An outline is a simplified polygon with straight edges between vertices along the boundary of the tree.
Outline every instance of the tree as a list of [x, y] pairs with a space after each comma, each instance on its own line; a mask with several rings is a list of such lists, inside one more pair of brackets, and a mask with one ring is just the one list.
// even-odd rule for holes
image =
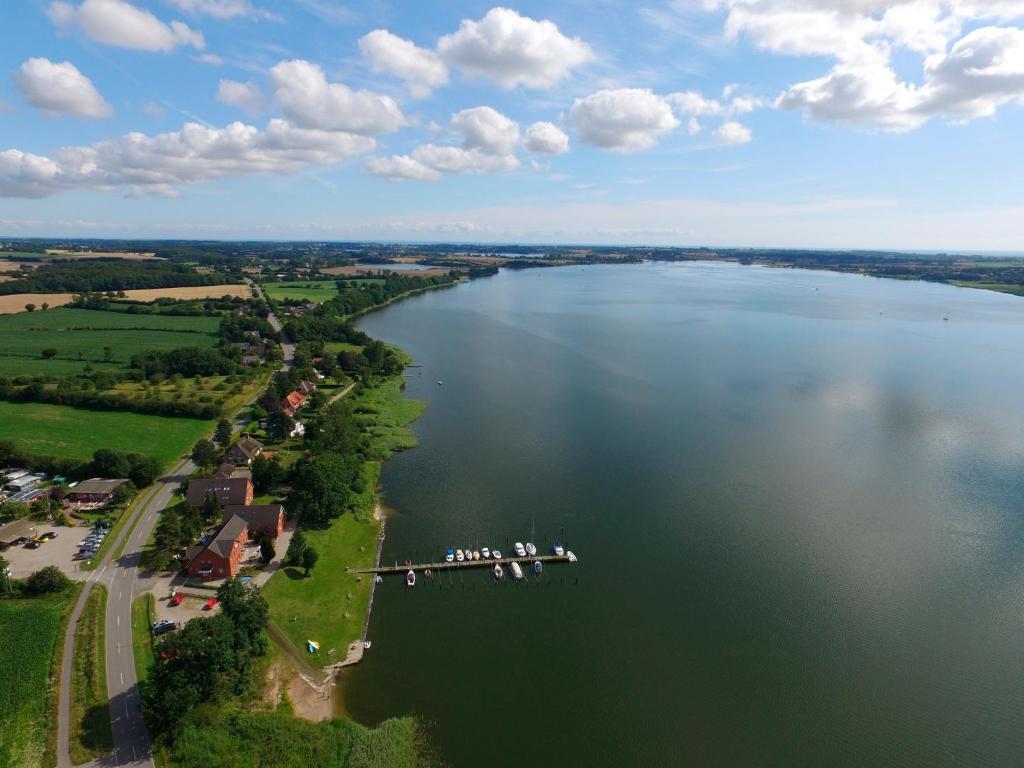
[[33, 303], [26, 303], [25, 308], [28, 312], [32, 312], [36, 310], [36, 305]]
[[49, 348], [45, 348], [41, 350], [41, 357], [44, 359], [51, 359], [55, 357], [57, 353], [57, 349], [51, 347]]
[[232, 424], [226, 419], [223, 418], [218, 421], [214, 437], [214, 442], [218, 444], [222, 449], [226, 449], [231, 442], [232, 432]]
[[41, 306], [42, 310], [46, 310], [49, 309], [49, 305], [50, 306], [48, 302], [43, 302]]
[[8, 561], [2, 557], [0, 557], [0, 594], [10, 594], [13, 590], [12, 581], [9, 574], [9, 570]]
[[133, 482], [130, 479], [128, 482], [118, 486], [113, 492], [112, 499], [115, 504], [119, 505], [127, 503], [136, 494], [136, 488]]
[[209, 492], [204, 500], [201, 510], [202, 516], [205, 521], [212, 522], [218, 520], [222, 517], [223, 507], [219, 496], [213, 491]]
[[305, 576], [309, 577], [319, 558], [319, 554], [314, 548], [307, 546], [302, 557], [302, 566], [305, 571]]
[[276, 454], [270, 458], [260, 455], [253, 460], [251, 468], [252, 472], [252, 481], [257, 492], [261, 494], [267, 493], [284, 481], [287, 475], [287, 471]]
[[0, 518], [8, 517], [19, 518], [27, 517], [30, 511], [29, 505], [22, 502], [8, 501], [0, 504]]
[[63, 591], [73, 583], [55, 566], [50, 565], [43, 568], [31, 574], [26, 581], [26, 589], [29, 594], [36, 595], [50, 594]]
[[316, 461], [301, 463], [295, 473], [290, 501], [297, 509], [302, 511], [304, 522], [315, 525], [325, 526], [334, 518], [340, 516], [349, 503], [351, 485], [355, 476], [354, 462], [348, 457], [333, 453], [324, 453], [319, 456]]
[[104, 356], [104, 360], [109, 361], [112, 359], [113, 353], [112, 347], [108, 346], [103, 346]]
[[109, 449], [97, 449], [93, 455], [93, 472], [99, 476], [111, 478], [126, 478], [131, 472], [131, 465], [126, 454]]
[[264, 563], [270, 563], [276, 555], [275, 543], [273, 539], [265, 536], [260, 540], [260, 556]]
[[154, 553], [150, 563], [154, 570], [164, 570], [170, 565], [174, 554], [182, 545], [182, 520], [173, 507], [162, 512], [154, 534]]
[[294, 428], [294, 420], [282, 410], [278, 410], [269, 414], [266, 419], [266, 429], [269, 437], [275, 440], [282, 440], [288, 438]]
[[308, 546], [302, 529], [296, 529], [293, 534], [284, 560], [285, 566], [297, 566], [301, 565], [303, 556]]
[[197, 442], [192, 451], [191, 458], [194, 463], [206, 471], [218, 462], [218, 453], [217, 449], [211, 441], [204, 438]]

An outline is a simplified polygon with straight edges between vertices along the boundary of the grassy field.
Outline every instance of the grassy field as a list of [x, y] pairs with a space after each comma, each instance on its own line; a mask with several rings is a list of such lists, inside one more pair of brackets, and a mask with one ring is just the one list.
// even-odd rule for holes
[[426, 406], [423, 402], [406, 398], [402, 390], [403, 378], [398, 376], [386, 380], [377, 387], [363, 389], [354, 402], [354, 407], [358, 420], [369, 432], [372, 437], [372, 443], [375, 458], [385, 459], [394, 451], [410, 449], [416, 445], [416, 438], [407, 426], [421, 415]]
[[0, 421], [3, 437], [11, 440], [27, 452], [67, 458], [88, 460], [99, 447], [154, 456], [166, 465], [190, 450], [193, 445], [213, 427], [212, 422], [193, 419], [165, 417], [114, 411], [93, 411], [39, 403], [15, 403], [0, 401]]
[[267, 283], [262, 286], [269, 297], [274, 300], [303, 300], [315, 302], [321, 302], [326, 301], [336, 296], [338, 292], [334, 281], [329, 280], [323, 281], [286, 282], [276, 283]]
[[26, 600], [0, 600], [0, 697], [0, 766], [17, 766], [21, 768], [39, 768], [52, 763], [54, 758], [56, 722], [56, 683], [59, 667], [59, 657], [63, 644], [64, 619], [76, 600], [77, 590], [70, 590], [66, 594]]
[[[306, 530], [307, 542], [320, 553], [320, 560], [308, 579], [300, 568], [283, 568], [272, 577], [263, 590], [270, 605], [271, 618], [289, 638], [295, 646], [304, 650], [308, 639], [317, 640], [321, 645], [321, 651], [308, 657], [313, 666], [325, 666], [345, 659], [347, 645], [361, 637], [363, 623], [369, 599], [371, 576], [357, 577], [344, 572], [345, 567], [372, 567], [375, 556], [379, 525], [375, 522], [362, 522], [348, 513], [333, 522], [327, 530]], [[336, 652], [327, 655], [332, 647]]]
[[112, 751], [113, 743], [106, 682], [104, 631], [107, 591], [104, 586], [97, 584], [92, 589], [75, 631], [75, 645], [72, 674], [71, 721], [70, 753], [73, 764], [78, 765]]
[[136, 669], [137, 679], [141, 683], [147, 679], [154, 662], [153, 638], [150, 629], [155, 618], [154, 596], [148, 592], [136, 597], [132, 604], [132, 630], [134, 661]]
[[[5, 372], [14, 365], [20, 373], [56, 373], [77, 372], [87, 363], [125, 365], [135, 353], [147, 350], [168, 350], [184, 346], [213, 347], [218, 343], [219, 318], [200, 316], [134, 315], [120, 312], [98, 311], [67, 308], [57, 308], [48, 310], [7, 315], [0, 315], [0, 364]], [[56, 349], [56, 356], [51, 360], [41, 359], [40, 351], [47, 348]], [[61, 371], [59, 366], [74, 367], [72, 371]]]
[[1024, 296], [1024, 285], [1015, 284], [971, 281], [950, 281], [950, 284], [960, 287], [983, 289], [1012, 294], [1020, 296]]

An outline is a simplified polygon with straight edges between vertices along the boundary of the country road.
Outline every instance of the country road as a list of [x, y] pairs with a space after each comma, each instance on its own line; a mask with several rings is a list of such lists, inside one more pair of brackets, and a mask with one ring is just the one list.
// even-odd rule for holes
[[[119, 533], [96, 570], [89, 575], [69, 621], [64, 643], [58, 706], [57, 751], [57, 768], [72, 768], [69, 748], [70, 728], [71, 681], [75, 628], [94, 583], [103, 583], [108, 590], [105, 630], [106, 675], [114, 751], [86, 765], [122, 768], [155, 768], [151, 753], [151, 742], [142, 713], [132, 642], [131, 607], [135, 596], [151, 589], [152, 579], [141, 576], [138, 567], [145, 546], [162, 510], [166, 507], [178, 486], [195, 470], [195, 465], [185, 457], [153, 485], [143, 491], [130, 519]], [[267, 319], [280, 336], [283, 355], [282, 370], [287, 370], [294, 358], [294, 346], [287, 338], [278, 319], [271, 313]], [[128, 540], [116, 562], [111, 561], [126, 536]], [[235, 432], [241, 425], [236, 419]]]

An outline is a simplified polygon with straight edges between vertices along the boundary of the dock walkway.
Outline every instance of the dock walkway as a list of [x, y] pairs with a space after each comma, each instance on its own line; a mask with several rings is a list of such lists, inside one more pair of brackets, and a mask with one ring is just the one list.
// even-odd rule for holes
[[458, 562], [441, 562], [406, 565], [401, 565], [356, 569], [346, 569], [348, 573], [369, 574], [392, 574], [405, 573], [409, 571], [419, 572], [428, 570], [437, 571], [466, 568], [492, 567], [496, 564], [507, 565], [516, 562], [529, 567], [537, 560], [543, 563], [562, 562], [566, 563], [570, 562], [568, 555], [538, 555], [533, 557], [513, 557], [491, 558]]

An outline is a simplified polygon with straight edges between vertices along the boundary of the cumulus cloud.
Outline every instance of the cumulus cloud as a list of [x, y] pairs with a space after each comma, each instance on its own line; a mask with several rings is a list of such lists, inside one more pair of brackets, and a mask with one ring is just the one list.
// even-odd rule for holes
[[569, 151], [569, 138], [560, 128], [552, 123], [540, 121], [534, 123], [527, 128], [524, 136], [523, 145], [527, 151], [536, 154], [559, 155]]
[[273, 14], [255, 7], [250, 0], [165, 0], [173, 6], [184, 12], [198, 15], [202, 14], [223, 20], [227, 20], [239, 17], [258, 19], [265, 19], [276, 18]]
[[448, 68], [434, 51], [418, 47], [412, 42], [397, 36], [384, 29], [377, 29], [362, 37], [359, 41], [360, 50], [370, 62], [373, 71], [390, 73], [402, 80], [414, 98], [425, 98], [431, 95], [432, 89], [445, 84], [448, 80]]
[[372, 151], [376, 145], [374, 138], [349, 133], [301, 128], [275, 118], [263, 130], [237, 121], [219, 129], [189, 122], [178, 131], [149, 136], [137, 132], [86, 146], [64, 147], [48, 157], [13, 149], [0, 151], [0, 197], [42, 197], [76, 189], [108, 190], [122, 188], [133, 194], [174, 194], [178, 186], [197, 182], [254, 174], [280, 174], [293, 173], [312, 166], [332, 165], [356, 155]]
[[222, 103], [237, 107], [250, 114], [260, 113], [265, 106], [265, 97], [259, 86], [252, 82], [243, 83], [227, 79], [220, 79], [216, 98]]
[[393, 99], [367, 90], [354, 90], [342, 83], [330, 83], [319, 66], [303, 60], [292, 60], [279, 63], [270, 70], [270, 81], [275, 96], [289, 120], [300, 127], [330, 131], [344, 131], [367, 136], [395, 131], [405, 123], [405, 118]]
[[728, 146], [735, 146], [745, 144], [750, 142], [752, 138], [752, 133], [749, 128], [736, 121], [726, 121], [715, 130], [714, 137], [718, 143]]
[[63, 0], [56, 0], [48, 7], [48, 15], [57, 26], [63, 28], [77, 28], [94, 41], [108, 45], [139, 50], [167, 52], [181, 46], [189, 45], [197, 49], [205, 48], [204, 36], [180, 21], [163, 22], [151, 13], [122, 0], [85, 0], [78, 6]]
[[[820, 77], [790, 85], [775, 101], [778, 108], [802, 111], [812, 119], [871, 125], [890, 131], [909, 131], [935, 118], [959, 121], [994, 115], [1003, 104], [1024, 102], [1024, 31], [1012, 26], [977, 26], [986, 22], [1004, 22], [1024, 18], [1024, 3], [1019, 0], [859, 0], [843, 3], [826, 0], [705, 0], [706, 7], [727, 9], [725, 28], [727, 37], [749, 39], [759, 48], [781, 54], [827, 56], [836, 60], [831, 69]], [[893, 52], [902, 50], [922, 56], [921, 76], [917, 82], [902, 80], [892, 65]]]
[[566, 36], [549, 20], [538, 21], [506, 8], [493, 8], [480, 20], [463, 20], [458, 31], [440, 38], [436, 49], [444, 62], [469, 74], [490, 78], [506, 89], [522, 85], [529, 88], [544, 89], [554, 86], [575, 68], [595, 58], [592, 49], [579, 38]]
[[647, 149], [655, 145], [660, 137], [676, 128], [679, 124], [667, 100], [648, 89], [617, 89], [613, 90], [602, 90], [584, 98], [576, 100], [570, 112], [570, 118], [577, 135], [585, 142], [614, 152], [629, 153]]
[[45, 58], [30, 58], [14, 74], [14, 83], [28, 103], [51, 115], [68, 114], [93, 118], [108, 117], [113, 111], [111, 105], [102, 97], [89, 78], [83, 75], [72, 62], [55, 63]]
[[461, 146], [449, 146], [430, 143], [418, 146], [409, 155], [397, 155], [386, 158], [373, 158], [367, 162], [367, 169], [371, 174], [394, 180], [414, 180], [429, 181], [438, 179], [443, 174], [487, 174], [513, 170], [521, 164], [515, 153], [520, 141], [520, 130], [517, 123], [491, 107], [483, 106], [460, 111], [452, 116], [450, 125], [461, 137]]

